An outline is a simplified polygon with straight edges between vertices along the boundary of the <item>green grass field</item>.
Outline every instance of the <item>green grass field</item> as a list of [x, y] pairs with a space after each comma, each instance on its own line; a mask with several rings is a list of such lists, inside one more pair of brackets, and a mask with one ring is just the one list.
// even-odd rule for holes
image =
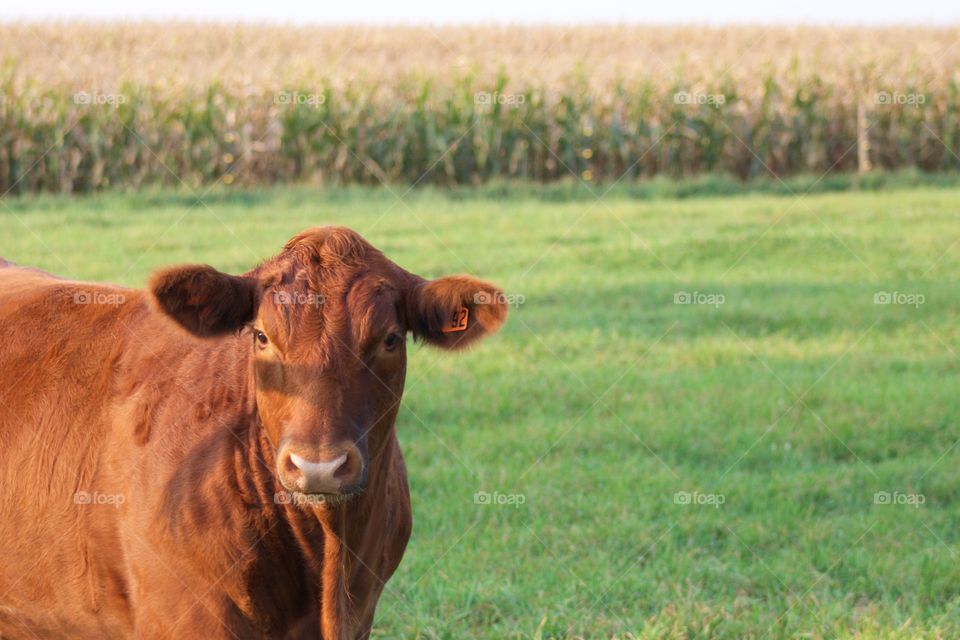
[[[459, 358], [415, 346], [398, 429], [410, 472], [416, 527], [406, 557], [379, 604], [376, 638], [960, 638], [960, 394], [960, 296], [960, 189], [922, 188], [795, 197], [756, 195], [639, 201], [616, 195], [548, 203], [527, 194], [498, 200], [413, 192], [400, 201], [388, 190], [316, 192], [299, 188], [242, 195], [214, 190], [199, 203], [190, 194], [108, 195], [75, 201], [52, 197], [6, 201], [0, 208], [0, 256], [72, 277], [141, 285], [152, 268], [181, 261], [206, 262], [237, 273], [278, 250], [287, 238], [307, 226], [332, 223], [354, 227], [404, 267], [428, 276], [465, 271], [496, 281], [519, 302], [502, 334]], [[475, 492], [497, 492], [523, 504], [475, 504]], [[685, 291], [696, 304], [676, 304]]]

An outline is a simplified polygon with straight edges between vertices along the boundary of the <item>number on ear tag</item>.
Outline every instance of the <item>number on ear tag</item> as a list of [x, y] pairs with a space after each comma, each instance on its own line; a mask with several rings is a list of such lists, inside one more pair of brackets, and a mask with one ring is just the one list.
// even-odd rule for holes
[[467, 307], [461, 305], [460, 307], [452, 312], [448, 325], [442, 329], [442, 333], [447, 333], [465, 331], [468, 327], [468, 320], [469, 312]]

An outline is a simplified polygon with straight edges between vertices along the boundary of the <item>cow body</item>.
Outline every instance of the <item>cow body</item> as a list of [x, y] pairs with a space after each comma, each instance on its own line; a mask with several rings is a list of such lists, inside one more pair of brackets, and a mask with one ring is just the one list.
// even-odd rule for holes
[[6, 265], [0, 273], [0, 638], [366, 638], [370, 631], [377, 599], [401, 559], [413, 525], [405, 469], [394, 429], [396, 407], [364, 431], [365, 489], [342, 501], [290, 493], [278, 477], [278, 446], [264, 427], [261, 389], [249, 330], [236, 330], [205, 337], [184, 330], [144, 291], [60, 280], [35, 270]]
[[[379, 434], [380, 460], [371, 464], [370, 489], [344, 505], [320, 509], [351, 512], [349, 517], [334, 518], [334, 538], [344, 539], [359, 558], [326, 548], [322, 520], [301, 505], [292, 504], [271, 473], [273, 452], [263, 441], [250, 406], [248, 341], [235, 334], [212, 340], [177, 333], [136, 291], [60, 281], [31, 270], [0, 269], [0, 348], [4, 385], [0, 393], [0, 475], [5, 497], [0, 502], [0, 633], [6, 638], [83, 638], [178, 637], [177, 628], [208, 638], [251, 637], [319, 637], [321, 587], [340, 590], [362, 600], [354, 604], [355, 632], [370, 627], [374, 601], [401, 559], [412, 523], [403, 461], [393, 432]], [[322, 581], [324, 553], [351, 566], [349, 579], [340, 584]]]

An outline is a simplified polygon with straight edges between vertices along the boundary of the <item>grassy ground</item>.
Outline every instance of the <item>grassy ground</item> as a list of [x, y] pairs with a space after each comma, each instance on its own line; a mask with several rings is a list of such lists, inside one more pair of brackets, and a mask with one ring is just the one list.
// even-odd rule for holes
[[[205, 194], [202, 206], [186, 195], [108, 196], [74, 202], [53, 198], [8, 201], [0, 210], [0, 255], [67, 275], [139, 285], [154, 266], [181, 261], [204, 261], [226, 270], [243, 271], [305, 226], [334, 222], [355, 227], [402, 265], [428, 276], [467, 270], [498, 282], [521, 301], [501, 335], [460, 358], [415, 347], [399, 430], [411, 476], [416, 528], [407, 555], [381, 601], [375, 636], [385, 638], [953, 638], [960, 637], [960, 497], [958, 487], [960, 303], [957, 290], [960, 189], [920, 189], [813, 195], [803, 199], [770, 195], [637, 201], [615, 194], [604, 201], [546, 202], [519, 196], [501, 201], [413, 193], [400, 203], [386, 190], [323, 195], [301, 188], [248, 195]], [[474, 494], [482, 491], [509, 496], [515, 505], [476, 504]], [[699, 304], [676, 304], [683, 291]], [[875, 304], [887, 291], [894, 304]]]

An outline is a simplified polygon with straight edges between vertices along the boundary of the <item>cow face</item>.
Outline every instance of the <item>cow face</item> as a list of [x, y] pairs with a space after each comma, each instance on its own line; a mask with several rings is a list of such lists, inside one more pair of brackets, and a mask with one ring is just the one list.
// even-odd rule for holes
[[407, 335], [444, 349], [460, 349], [497, 330], [507, 316], [502, 293], [492, 285], [463, 275], [429, 281], [400, 269], [354, 232], [340, 227], [308, 230], [292, 239], [280, 254], [243, 276], [226, 275], [206, 266], [175, 267], [155, 274], [149, 287], [160, 310], [196, 336], [213, 337], [240, 330], [248, 344], [259, 419], [275, 451], [277, 478], [289, 492], [321, 495], [327, 500], [343, 499], [365, 488], [374, 447], [394, 424], [405, 380]]

